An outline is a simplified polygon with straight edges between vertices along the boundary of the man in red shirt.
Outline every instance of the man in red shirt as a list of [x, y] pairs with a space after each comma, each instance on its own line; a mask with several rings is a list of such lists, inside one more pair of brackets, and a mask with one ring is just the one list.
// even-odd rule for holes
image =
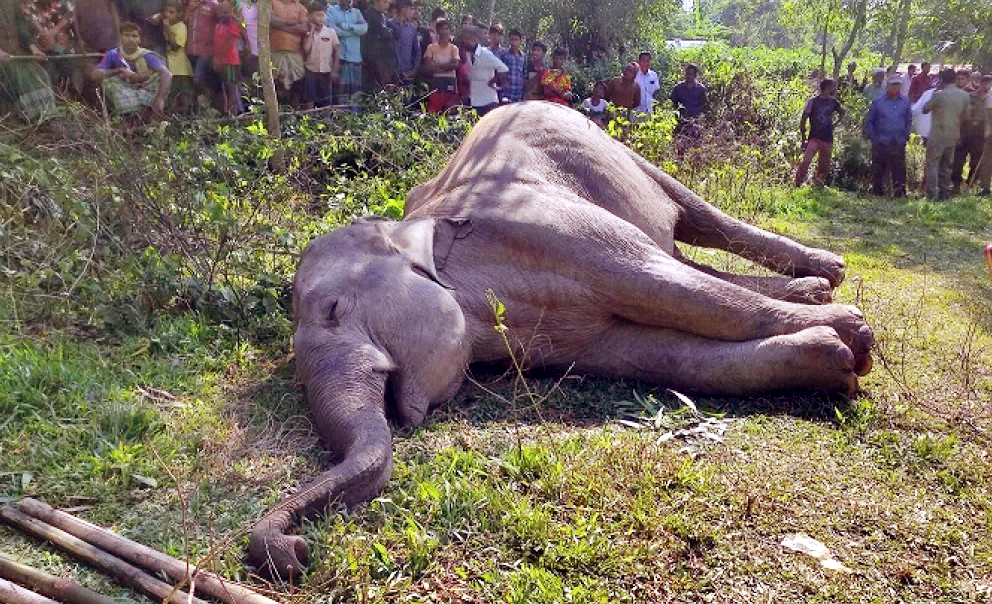
[[909, 100], [911, 104], [915, 103], [922, 95], [927, 90], [931, 87], [931, 77], [929, 74], [931, 66], [930, 63], [925, 62], [920, 65], [920, 72], [912, 78], [908, 92]]

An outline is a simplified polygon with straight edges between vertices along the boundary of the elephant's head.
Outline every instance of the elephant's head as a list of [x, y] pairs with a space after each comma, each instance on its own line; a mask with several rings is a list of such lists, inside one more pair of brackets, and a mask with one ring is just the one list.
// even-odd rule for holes
[[372, 499], [388, 479], [391, 469], [391, 439], [386, 415], [405, 425], [421, 424], [430, 406], [452, 397], [461, 383], [469, 352], [463, 313], [438, 271], [455, 239], [465, 235], [471, 227], [464, 221], [421, 219], [398, 222], [367, 218], [313, 241], [303, 255], [295, 278], [293, 303], [296, 325], [294, 345], [298, 376], [306, 391], [316, 428], [337, 459], [336, 465], [267, 514], [256, 526], [251, 537], [250, 552], [255, 564], [285, 576], [302, 571], [307, 549], [303, 538], [284, 534], [294, 521], [334, 501], [349, 506]]

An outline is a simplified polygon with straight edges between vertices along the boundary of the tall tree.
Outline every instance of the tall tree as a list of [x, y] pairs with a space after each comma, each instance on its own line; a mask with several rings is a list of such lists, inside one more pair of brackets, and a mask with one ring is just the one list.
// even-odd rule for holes
[[278, 99], [276, 94], [272, 70], [271, 48], [269, 35], [271, 11], [271, 0], [258, 0], [259, 6], [258, 24], [259, 70], [262, 88], [266, 119], [266, 129], [271, 138], [280, 138], [281, 134]]

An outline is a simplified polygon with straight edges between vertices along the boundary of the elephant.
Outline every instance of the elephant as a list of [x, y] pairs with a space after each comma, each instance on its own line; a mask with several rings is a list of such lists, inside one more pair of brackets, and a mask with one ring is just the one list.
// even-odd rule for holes
[[[335, 465], [262, 516], [250, 535], [249, 554], [256, 567], [287, 577], [304, 571], [308, 549], [303, 537], [287, 533], [301, 518], [337, 504], [351, 507], [374, 498], [389, 478], [392, 468], [390, 421], [403, 426], [419, 426], [431, 409], [455, 396], [470, 363], [508, 362], [511, 353], [531, 368], [568, 368], [580, 374], [641, 380], [681, 390], [720, 395], [739, 395], [785, 389], [805, 389], [852, 394], [871, 367], [872, 332], [857, 307], [832, 303], [832, 290], [845, 278], [843, 258], [757, 228], [726, 215], [572, 109], [542, 100], [502, 106], [479, 120], [439, 176], [409, 192], [403, 221], [367, 217], [311, 241], [301, 257], [293, 285], [294, 347], [297, 376], [305, 391], [318, 433], [336, 457]], [[787, 276], [742, 276], [723, 273], [687, 260], [676, 242], [727, 250]], [[496, 330], [492, 296], [504, 304], [504, 319]]]

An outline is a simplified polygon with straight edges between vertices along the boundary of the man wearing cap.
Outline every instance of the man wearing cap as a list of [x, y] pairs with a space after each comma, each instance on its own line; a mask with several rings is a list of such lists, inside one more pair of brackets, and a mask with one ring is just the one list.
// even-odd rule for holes
[[905, 160], [905, 151], [912, 123], [912, 112], [908, 100], [900, 94], [904, 82], [900, 76], [893, 76], [887, 80], [885, 94], [871, 102], [866, 119], [867, 134], [872, 144], [872, 160], [873, 194], [880, 196], [885, 195], [885, 181], [891, 176], [892, 194], [897, 197], [904, 197], [906, 193], [905, 184], [906, 169]]
[[886, 86], [884, 84], [886, 73], [886, 69], [879, 67], [874, 70], [872, 77], [872, 82], [866, 86], [863, 91], [863, 95], [867, 98], [869, 102], [873, 101], [884, 94]]
[[957, 75], [953, 69], [946, 69], [940, 72], [940, 78], [943, 88], [934, 94], [930, 101], [923, 107], [923, 113], [932, 115], [931, 130], [927, 141], [925, 174], [928, 196], [931, 200], [948, 199], [951, 195], [951, 179], [955, 148], [960, 137], [961, 126], [968, 118], [971, 101], [970, 96], [955, 85]]

